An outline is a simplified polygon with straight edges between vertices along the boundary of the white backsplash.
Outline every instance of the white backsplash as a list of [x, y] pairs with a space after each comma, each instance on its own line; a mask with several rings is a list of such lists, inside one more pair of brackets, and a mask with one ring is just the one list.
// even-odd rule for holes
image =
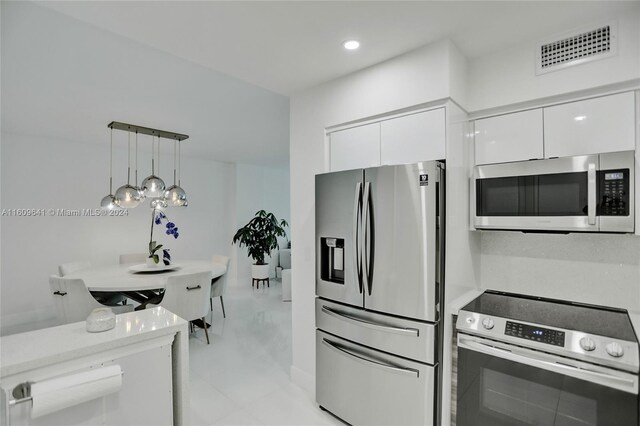
[[640, 237], [631, 235], [585, 234], [527, 234], [516, 232], [483, 231], [481, 237], [481, 284], [482, 288], [625, 308], [632, 310], [640, 310]]

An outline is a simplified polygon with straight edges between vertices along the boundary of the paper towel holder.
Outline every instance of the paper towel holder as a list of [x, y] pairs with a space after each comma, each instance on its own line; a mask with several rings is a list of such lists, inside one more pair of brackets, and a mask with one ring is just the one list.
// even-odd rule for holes
[[9, 406], [14, 406], [14, 405], [29, 401], [32, 399], [31, 394], [31, 386], [32, 382], [27, 381], [19, 384], [14, 387], [12, 391], [12, 396], [15, 398], [9, 401]]
[[[11, 399], [8, 403], [9, 406], [14, 406], [25, 402], [32, 401], [33, 398], [31, 394], [31, 385], [36, 382], [26, 381], [15, 386], [12, 391], [12, 395], [14, 399]], [[124, 372], [121, 372], [121, 376], [124, 376]]]

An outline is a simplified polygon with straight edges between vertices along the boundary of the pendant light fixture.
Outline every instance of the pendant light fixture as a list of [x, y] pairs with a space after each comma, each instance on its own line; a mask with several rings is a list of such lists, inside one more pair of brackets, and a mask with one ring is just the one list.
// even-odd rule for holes
[[130, 185], [130, 159], [131, 155], [130, 132], [128, 132], [128, 156], [127, 179], [127, 184], [122, 186], [116, 191], [115, 198], [115, 203], [119, 206], [123, 208], [133, 208], [137, 206], [141, 201], [141, 197], [138, 189]]
[[[111, 129], [110, 144], [110, 160], [109, 167], [110, 171], [109, 194], [101, 200], [101, 208], [109, 210], [123, 208], [133, 208], [139, 205], [142, 200], [149, 197], [151, 209], [161, 209], [171, 206], [187, 206], [186, 192], [180, 187], [180, 142], [189, 138], [187, 135], [113, 121], [107, 127]], [[113, 129], [128, 131], [128, 146], [127, 183], [120, 187], [112, 196], [113, 154]], [[160, 138], [174, 139], [174, 170], [173, 185], [165, 189], [165, 182], [157, 175], [160, 175]], [[138, 185], [138, 132], [152, 137], [152, 167], [151, 174]], [[130, 185], [131, 173], [131, 132], [135, 132], [135, 180], [134, 185]], [[157, 154], [156, 151], [156, 136], [157, 140]]]
[[166, 190], [164, 194], [164, 199], [168, 204], [170, 206], [178, 207], [185, 206], [187, 201], [187, 197], [185, 192], [179, 185], [176, 185], [176, 177], [177, 173], [176, 168], [176, 164], [178, 161], [178, 155], [176, 151], [176, 146], [180, 147], [178, 141], [174, 141], [174, 160], [173, 181], [173, 185]]
[[[155, 150], [155, 143], [152, 137], [152, 170], [151, 175], [144, 179], [142, 183], [142, 188], [145, 197], [150, 198], [159, 198], [163, 196], [165, 189], [165, 184], [162, 179], [155, 175], [155, 162], [154, 158]], [[159, 149], [160, 137], [158, 137], [158, 162], [159, 160]]]
[[110, 151], [109, 174], [109, 194], [102, 199], [100, 205], [102, 210], [115, 210], [120, 208], [115, 202], [115, 198], [113, 194], [112, 187], [113, 180], [112, 176], [112, 172], [113, 166], [112, 167], [113, 157], [113, 129], [111, 129], [110, 136]]

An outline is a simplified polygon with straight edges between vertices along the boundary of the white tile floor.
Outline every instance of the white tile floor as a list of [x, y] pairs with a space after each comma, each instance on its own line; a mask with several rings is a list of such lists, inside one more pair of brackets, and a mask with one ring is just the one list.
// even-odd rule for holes
[[281, 301], [281, 283], [272, 281], [269, 289], [252, 290], [250, 286], [228, 288], [224, 297], [227, 318], [223, 319], [218, 298], [214, 300], [213, 324], [209, 330], [211, 343], [207, 346], [203, 330], [199, 330], [190, 338], [191, 420], [193, 425], [342, 425], [337, 419], [319, 409], [309, 394], [290, 382], [289, 373], [291, 362], [291, 303]]

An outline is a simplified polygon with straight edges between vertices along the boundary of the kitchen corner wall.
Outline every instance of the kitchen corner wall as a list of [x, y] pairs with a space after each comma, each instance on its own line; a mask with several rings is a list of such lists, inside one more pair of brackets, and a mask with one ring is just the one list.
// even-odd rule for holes
[[314, 306], [315, 290], [315, 202], [314, 175], [328, 171], [325, 147], [325, 128], [439, 100], [443, 102], [454, 93], [464, 95], [465, 59], [450, 41], [441, 41], [353, 74], [293, 95], [290, 104], [291, 118], [290, 151], [292, 232], [293, 236], [292, 265], [293, 364], [291, 370], [292, 380], [314, 393], [315, 367], [315, 310]]
[[[535, 75], [535, 40], [481, 57], [466, 59], [451, 42], [444, 41], [433, 44], [353, 74], [291, 96], [291, 143], [290, 147], [293, 242], [293, 351], [292, 380], [313, 392], [315, 372], [314, 329], [314, 175], [327, 170], [325, 128], [412, 107], [419, 104], [450, 98], [472, 115], [496, 109], [506, 111], [555, 97], [594, 95], [612, 85], [636, 88], [640, 81], [640, 7], [637, 12], [617, 17], [603, 16], [604, 20], [617, 22], [619, 32], [617, 56], [538, 76]], [[629, 235], [539, 235], [514, 232], [472, 232], [465, 247], [455, 248], [473, 259], [468, 274], [470, 283], [452, 283], [530, 294], [640, 309], [640, 237]], [[446, 261], [451, 262], [456, 258], [451, 252]], [[468, 191], [468, 186], [460, 185], [458, 190]], [[451, 290], [452, 281], [447, 280], [447, 289]]]

